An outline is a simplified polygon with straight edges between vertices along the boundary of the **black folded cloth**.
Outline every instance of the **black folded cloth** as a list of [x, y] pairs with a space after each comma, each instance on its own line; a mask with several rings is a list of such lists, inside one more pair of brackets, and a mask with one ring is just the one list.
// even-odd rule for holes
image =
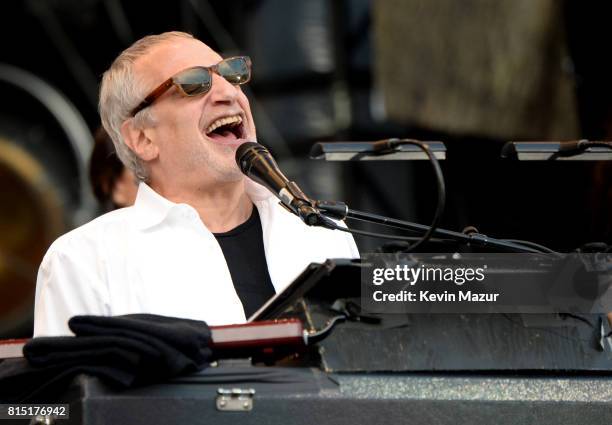
[[67, 384], [76, 374], [85, 373], [100, 377], [106, 381], [121, 387], [126, 387], [162, 381], [175, 376], [195, 372], [206, 367], [212, 355], [210, 347], [210, 330], [206, 322], [147, 314], [133, 314], [122, 316], [109, 317], [93, 316], [76, 316], [70, 319], [69, 326], [76, 336], [32, 338], [24, 347], [24, 355], [28, 362], [18, 361], [6, 361], [0, 364], [0, 400], [9, 399], [20, 401], [47, 393]]

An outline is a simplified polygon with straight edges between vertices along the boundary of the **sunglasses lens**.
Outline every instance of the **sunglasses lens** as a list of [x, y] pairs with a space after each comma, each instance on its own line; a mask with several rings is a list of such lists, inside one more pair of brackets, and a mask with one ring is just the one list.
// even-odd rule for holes
[[239, 57], [235, 58], [231, 58], [223, 61], [218, 64], [218, 73], [229, 82], [236, 85], [243, 84], [249, 81], [251, 72], [250, 71], [250, 65], [248, 59], [245, 57]]
[[183, 91], [188, 96], [193, 96], [210, 91], [212, 81], [210, 72], [207, 68], [197, 67], [195, 68], [189, 69], [183, 72], [179, 75], [175, 77], [175, 83], [179, 85]]
[[[212, 75], [210, 69], [203, 67], [196, 67], [185, 70], [173, 78], [173, 82], [179, 86], [186, 96], [194, 96], [208, 92], [211, 88], [212, 84]], [[216, 72], [232, 84], [238, 85], [246, 83], [250, 80], [250, 60], [246, 57], [237, 57], [221, 61], [216, 67]]]

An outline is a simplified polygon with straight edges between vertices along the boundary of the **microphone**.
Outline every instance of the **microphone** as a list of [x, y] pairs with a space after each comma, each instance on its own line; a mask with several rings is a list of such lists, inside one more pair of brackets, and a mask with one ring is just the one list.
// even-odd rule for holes
[[235, 158], [239, 168], [248, 177], [270, 190], [276, 197], [280, 199], [282, 205], [301, 219], [308, 225], [324, 225], [325, 219], [320, 215], [320, 211], [315, 207], [315, 203], [307, 197], [295, 183], [288, 180], [286, 176], [281, 172], [273, 157], [265, 147], [257, 143], [251, 142], [245, 142], [237, 148], [236, 154]]

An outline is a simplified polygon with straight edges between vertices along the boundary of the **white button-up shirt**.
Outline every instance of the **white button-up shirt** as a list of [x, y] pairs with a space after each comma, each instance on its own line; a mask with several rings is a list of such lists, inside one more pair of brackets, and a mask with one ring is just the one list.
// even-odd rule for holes
[[[243, 323], [246, 318], [222, 251], [214, 236], [205, 226], [194, 208], [186, 204], [176, 204], [164, 198], [142, 182], [134, 206], [110, 212], [58, 238], [48, 250], [39, 269], [36, 290], [34, 336], [71, 335], [67, 322], [71, 316], [86, 314], [110, 316], [132, 313], [151, 313], [175, 317], [203, 320], [212, 325]], [[359, 254], [351, 234], [307, 226], [298, 218], [284, 209], [266, 189], [246, 179], [247, 192], [259, 212], [263, 234], [263, 243], [270, 277], [276, 292], [282, 291], [310, 262], [321, 262], [329, 258], [357, 258]]]

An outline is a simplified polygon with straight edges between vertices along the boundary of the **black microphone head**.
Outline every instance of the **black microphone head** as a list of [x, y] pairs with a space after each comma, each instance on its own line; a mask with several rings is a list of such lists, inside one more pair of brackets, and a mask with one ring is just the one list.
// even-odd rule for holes
[[273, 157], [265, 147], [257, 143], [251, 142], [245, 142], [237, 148], [235, 159], [242, 173], [271, 191], [276, 197], [280, 199], [283, 205], [309, 225], [316, 225], [321, 223], [319, 217], [319, 212], [308, 199], [294, 182], [290, 182], [287, 178], [280, 170]]
[[237, 164], [240, 169], [243, 173], [248, 175], [248, 171], [250, 167], [250, 164], [254, 155], [258, 153], [269, 153], [265, 147], [257, 143], [253, 142], [245, 142], [238, 147], [236, 151], [235, 158]]
[[266, 147], [254, 142], [245, 142], [237, 148], [236, 155], [236, 161], [241, 172], [250, 178], [266, 187], [274, 193], [278, 194], [280, 190], [286, 187], [289, 182], [280, 170], [276, 162]]

